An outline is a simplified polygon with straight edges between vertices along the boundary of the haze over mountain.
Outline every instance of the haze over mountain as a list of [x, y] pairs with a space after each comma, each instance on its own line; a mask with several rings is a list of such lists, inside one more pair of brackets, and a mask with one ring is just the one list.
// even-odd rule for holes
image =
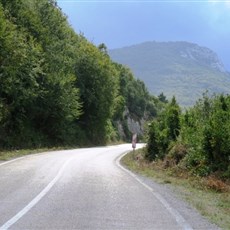
[[87, 1], [71, 0], [57, 0], [57, 2], [67, 16], [70, 23], [76, 32], [83, 33], [85, 37], [96, 45], [103, 43], [110, 49], [115, 49], [141, 43], [147, 41], [189, 41], [200, 45], [209, 47], [217, 53], [224, 64], [226, 69], [230, 72], [229, 52], [230, 54], [230, 44], [229, 40], [230, 34], [230, 1], [191, 0], [183, 1], [175, 1], [168, 0], [156, 1], [152, 0], [148, 1], [138, 0], [133, 1], [131, 0], [105, 0], [101, 1], [95, 0]]
[[129, 67], [133, 72], [136, 77], [144, 81], [146, 85], [152, 94], [157, 95], [163, 92], [170, 99], [174, 94], [179, 102], [182, 106], [190, 106], [207, 90], [211, 93], [230, 93], [230, 74], [225, 69], [222, 63], [219, 59], [216, 53], [208, 48], [199, 46], [199, 45], [187, 42], [157, 42], [153, 41], [122, 48], [118, 49], [109, 50], [109, 54], [113, 60]]

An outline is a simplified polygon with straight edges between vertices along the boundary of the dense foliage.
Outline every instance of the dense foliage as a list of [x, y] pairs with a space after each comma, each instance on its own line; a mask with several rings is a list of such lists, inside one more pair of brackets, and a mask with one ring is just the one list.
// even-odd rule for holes
[[179, 118], [181, 112], [179, 107], [176, 101], [175, 97], [173, 97], [170, 103], [167, 104], [165, 108], [159, 116], [150, 124], [148, 136], [148, 142], [147, 149], [146, 158], [150, 160], [153, 160], [157, 158], [164, 158], [170, 143], [176, 140], [179, 134], [180, 127], [180, 123]]
[[107, 53], [106, 47], [103, 43], [98, 47], [89, 42], [81, 35], [76, 34], [69, 25], [66, 18], [57, 4], [55, 0], [0, 0], [0, 123], [0, 148], [13, 148], [36, 147], [54, 145], [103, 144], [110, 140], [117, 140], [119, 136], [117, 130], [117, 122], [125, 123], [124, 111], [128, 111], [140, 119], [145, 115], [151, 116], [156, 114], [158, 100], [149, 95], [142, 81], [134, 79], [129, 70], [122, 66], [112, 62]]
[[[144, 119], [146, 121], [155, 117], [165, 104], [165, 102], [160, 101], [157, 97], [150, 95], [145, 85], [142, 81], [138, 79], [136, 80], [133, 75], [129, 69], [119, 64], [115, 64], [117, 69], [119, 73], [119, 97], [117, 98], [118, 106], [116, 106], [116, 110], [113, 119], [114, 123], [121, 123], [123, 126], [123, 131], [125, 132], [127, 141], [129, 141], [132, 134], [128, 129], [127, 118], [128, 116], [137, 122]], [[141, 136], [138, 137], [141, 138]]]
[[74, 72], [74, 61], [70, 55], [76, 56], [75, 51], [71, 46], [72, 40], [76, 39], [63, 16], [53, 1], [48, 2], [44, 0], [40, 1], [21, 1], [19, 0], [7, 1], [2, 0], [0, 7], [0, 43], [1, 47], [0, 60], [0, 100], [1, 104], [0, 137], [0, 143], [1, 147], [22, 147], [26, 146], [30, 147], [42, 144], [53, 144], [59, 142], [67, 142], [71, 137], [67, 135], [72, 127], [72, 122], [81, 114], [78, 89], [73, 86], [76, 79]]
[[149, 127], [149, 136], [146, 155], [146, 159], [153, 160], [160, 158], [173, 161], [177, 165], [184, 167], [196, 175], [205, 176], [211, 173], [217, 173], [224, 177], [230, 177], [230, 95], [216, 95], [211, 97], [206, 94], [204, 94], [202, 99], [198, 100], [195, 106], [180, 114], [180, 110], [177, 104], [172, 102], [170, 103], [158, 120], [154, 120]]

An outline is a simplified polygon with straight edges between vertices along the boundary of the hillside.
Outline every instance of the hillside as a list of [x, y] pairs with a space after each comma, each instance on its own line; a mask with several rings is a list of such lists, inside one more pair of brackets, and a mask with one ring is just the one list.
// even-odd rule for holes
[[158, 95], [162, 92], [168, 97], [175, 95], [179, 103], [183, 106], [190, 106], [207, 90], [211, 93], [230, 93], [230, 74], [226, 72], [223, 65], [216, 54], [210, 49], [186, 42], [146, 42], [141, 44], [131, 46], [118, 49], [110, 50], [109, 54], [113, 60], [130, 67], [136, 77], [144, 81], [146, 85], [152, 94]]
[[0, 0], [0, 126], [0, 150], [61, 146], [101, 145], [119, 140], [130, 140], [132, 132], [141, 133], [143, 120], [156, 115], [159, 101], [149, 94], [143, 82], [134, 78], [130, 70], [119, 64], [113, 62], [107, 54], [106, 46], [102, 44], [97, 47], [90, 42], [83, 36], [75, 33], [69, 24], [66, 17], [57, 5], [56, 1], [50, 0], [35, 0], [31, 1], [19, 0], [12, 1]]

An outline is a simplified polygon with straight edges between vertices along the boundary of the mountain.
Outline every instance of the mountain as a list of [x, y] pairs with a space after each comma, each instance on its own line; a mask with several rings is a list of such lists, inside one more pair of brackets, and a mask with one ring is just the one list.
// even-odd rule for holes
[[109, 50], [109, 54], [112, 60], [127, 66], [131, 69], [136, 77], [144, 81], [146, 85], [152, 94], [157, 95], [163, 92], [170, 99], [174, 94], [181, 105], [186, 107], [193, 105], [198, 98], [207, 90], [211, 93], [230, 93], [230, 74], [225, 69], [218, 57], [217, 54], [208, 48], [199, 46], [199, 45], [187, 42], [157, 42], [153, 41], [122, 48], [118, 49]]

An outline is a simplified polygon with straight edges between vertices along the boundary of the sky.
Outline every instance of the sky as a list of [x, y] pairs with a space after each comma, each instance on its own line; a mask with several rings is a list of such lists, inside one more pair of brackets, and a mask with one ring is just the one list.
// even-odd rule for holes
[[230, 0], [226, 1], [196, 0], [107, 0], [56, 0], [59, 6], [67, 17], [70, 24], [76, 32], [84, 35], [88, 40], [96, 45], [104, 43], [108, 49], [120, 48], [149, 41], [185, 41], [195, 43], [209, 48], [216, 52], [226, 69], [230, 72]]

